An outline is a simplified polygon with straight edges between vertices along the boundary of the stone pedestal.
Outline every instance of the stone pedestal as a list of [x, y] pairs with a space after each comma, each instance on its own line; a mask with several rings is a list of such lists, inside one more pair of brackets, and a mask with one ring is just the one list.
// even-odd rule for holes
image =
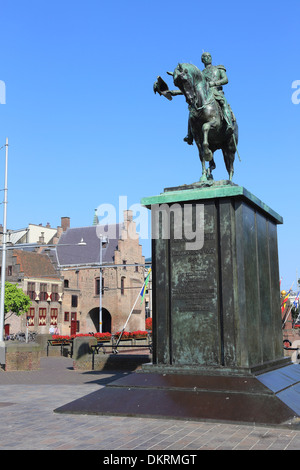
[[109, 415], [165, 417], [177, 419], [210, 420], [277, 425], [299, 426], [300, 406], [300, 367], [284, 357], [281, 323], [277, 236], [277, 225], [282, 223], [282, 218], [245, 189], [228, 182], [219, 182], [211, 185], [196, 184], [177, 188], [170, 188], [160, 195], [143, 199], [142, 203], [152, 212], [153, 362], [142, 366], [142, 371], [124, 377], [109, 384], [103, 389], [55, 410], [61, 413], [87, 413]]
[[282, 223], [281, 217], [242, 187], [224, 182], [207, 187], [197, 185], [166, 190], [163, 194], [141, 201], [152, 210], [152, 225], [153, 239], [152, 243], [153, 345], [153, 364], [162, 370], [226, 372], [233, 374], [266, 370], [284, 362], [280, 308], [280, 298], [277, 241], [277, 225]]

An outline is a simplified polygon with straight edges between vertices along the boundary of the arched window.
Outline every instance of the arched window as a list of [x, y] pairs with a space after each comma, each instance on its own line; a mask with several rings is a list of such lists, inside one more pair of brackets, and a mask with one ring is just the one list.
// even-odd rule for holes
[[100, 278], [96, 278], [95, 281], [95, 295], [99, 295], [100, 293]]

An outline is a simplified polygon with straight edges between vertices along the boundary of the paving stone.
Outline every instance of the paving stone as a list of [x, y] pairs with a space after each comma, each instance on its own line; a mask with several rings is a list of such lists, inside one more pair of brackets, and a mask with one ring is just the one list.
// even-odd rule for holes
[[295, 450], [300, 448], [300, 431], [287, 428], [207, 422], [113, 416], [56, 414], [53, 410], [69, 402], [101, 388], [109, 381], [122, 376], [125, 373], [115, 372], [81, 372], [72, 370], [72, 359], [60, 357], [44, 358], [38, 371], [5, 372], [0, 374], [1, 417], [0, 424], [0, 450], [102, 450], [106, 455], [108, 451], [119, 449], [120, 456], [125, 450], [138, 451], [162, 451], [173, 453], [180, 449], [185, 452], [194, 452], [198, 450]]

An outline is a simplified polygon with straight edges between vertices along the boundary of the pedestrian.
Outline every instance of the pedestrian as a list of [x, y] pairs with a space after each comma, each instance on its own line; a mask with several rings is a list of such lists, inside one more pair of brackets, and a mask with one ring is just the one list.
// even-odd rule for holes
[[59, 335], [60, 333], [59, 334], [59, 329], [57, 325], [56, 326], [54, 332], [55, 335]]

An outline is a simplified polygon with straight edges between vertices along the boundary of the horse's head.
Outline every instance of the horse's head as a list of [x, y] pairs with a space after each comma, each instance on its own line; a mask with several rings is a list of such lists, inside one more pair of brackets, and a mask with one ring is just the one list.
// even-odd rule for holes
[[195, 66], [193, 64], [181, 63], [175, 69], [173, 75], [174, 84], [176, 85], [185, 96], [188, 104], [195, 106], [197, 101], [197, 92], [196, 88], [200, 81], [205, 83], [201, 71]]

